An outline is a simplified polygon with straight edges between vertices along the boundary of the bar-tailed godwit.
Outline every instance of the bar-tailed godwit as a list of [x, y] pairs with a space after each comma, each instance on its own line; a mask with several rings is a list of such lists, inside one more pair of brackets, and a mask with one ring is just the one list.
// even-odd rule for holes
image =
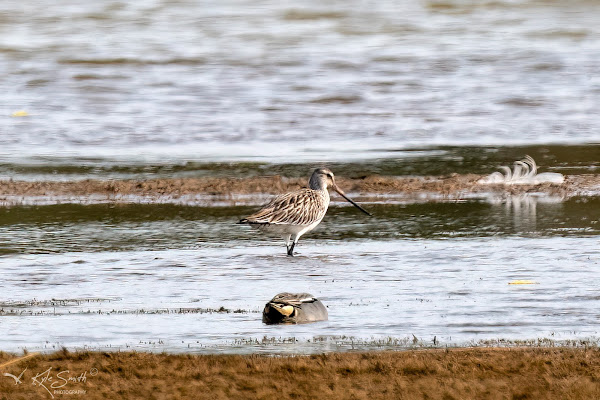
[[344, 192], [336, 185], [333, 174], [328, 168], [319, 168], [314, 171], [309, 180], [309, 187], [278, 196], [254, 214], [240, 220], [239, 224], [248, 224], [265, 232], [280, 234], [286, 242], [288, 256], [293, 256], [293, 250], [300, 237], [313, 229], [321, 222], [327, 211], [330, 201], [328, 187], [332, 188], [345, 199], [367, 215], [372, 215], [346, 196]]

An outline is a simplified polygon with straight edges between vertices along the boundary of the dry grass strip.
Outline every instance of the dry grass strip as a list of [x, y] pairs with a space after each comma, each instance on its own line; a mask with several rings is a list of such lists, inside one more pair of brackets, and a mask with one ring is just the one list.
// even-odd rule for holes
[[[0, 368], [0, 399], [51, 399], [51, 394], [58, 399], [277, 399], [459, 399], [600, 399], [600, 350], [595, 348], [473, 348], [471, 349], [394, 351], [362, 353], [337, 353], [303, 356], [175, 355], [126, 352], [121, 353], [87, 352], [70, 353], [66, 351], [24, 359]], [[0, 365], [19, 357], [0, 352]], [[48, 390], [37, 384], [44, 376], [52, 378], [42, 383]], [[18, 377], [24, 370], [20, 384], [11, 376]], [[64, 392], [54, 392], [53, 384]]]

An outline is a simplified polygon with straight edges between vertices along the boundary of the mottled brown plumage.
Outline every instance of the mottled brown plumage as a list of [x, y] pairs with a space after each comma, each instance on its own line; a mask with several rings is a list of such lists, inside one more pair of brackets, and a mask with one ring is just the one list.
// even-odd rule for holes
[[300, 237], [313, 229], [321, 222], [327, 211], [330, 200], [328, 189], [330, 186], [348, 201], [365, 213], [371, 215], [347, 197], [335, 183], [333, 174], [329, 169], [319, 168], [314, 171], [309, 181], [309, 188], [299, 190], [278, 196], [254, 214], [240, 220], [240, 224], [248, 224], [263, 231], [281, 234], [286, 242], [289, 256], [293, 256], [293, 250]]
[[325, 191], [320, 191], [309, 189], [303, 189], [288, 193], [278, 196], [260, 210], [241, 221], [253, 224], [276, 224], [280, 223], [302, 225], [309, 225], [323, 218], [326, 212], [329, 201], [329, 194]]

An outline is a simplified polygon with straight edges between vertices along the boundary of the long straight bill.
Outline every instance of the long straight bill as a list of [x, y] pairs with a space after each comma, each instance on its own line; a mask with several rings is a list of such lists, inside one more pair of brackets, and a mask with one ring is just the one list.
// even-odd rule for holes
[[371, 216], [373, 215], [364, 209], [362, 207], [346, 196], [344, 192], [335, 185], [334, 187], [333, 185], [334, 190], [339, 194], [346, 200], [363, 212], [368, 215]]

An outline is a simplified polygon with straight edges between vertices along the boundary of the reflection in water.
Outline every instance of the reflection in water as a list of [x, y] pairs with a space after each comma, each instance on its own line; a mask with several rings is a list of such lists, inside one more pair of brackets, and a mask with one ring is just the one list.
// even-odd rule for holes
[[[88, 205], [62, 204], [60, 205], [0, 207], [0, 253], [31, 253], [129, 251], [227, 247], [242, 242], [247, 246], [281, 246], [280, 237], [274, 237], [272, 241], [234, 223], [257, 208], [250, 206], [209, 208], [166, 204], [102, 204]], [[357, 218], [359, 211], [350, 206], [333, 205], [318, 228], [302, 238], [304, 242], [395, 240], [402, 238], [433, 238], [478, 237], [517, 235], [522, 236], [567, 236], [600, 235], [600, 197], [575, 197], [562, 202], [557, 198], [530, 195], [491, 199], [487, 201], [435, 202], [412, 204], [368, 204], [375, 217], [365, 219]], [[297, 250], [302, 251], [303, 243]]]
[[502, 209], [504, 217], [506, 221], [511, 221], [515, 232], [530, 233], [538, 232], [537, 225], [538, 220], [537, 213], [538, 202], [543, 204], [545, 213], [550, 214], [558, 214], [560, 210], [563, 199], [559, 197], [540, 196], [524, 193], [526, 194], [511, 195], [501, 198], [500, 197], [487, 200], [492, 204]]
[[511, 196], [510, 200], [506, 202], [505, 209], [507, 217], [512, 214], [513, 218], [513, 222], [516, 229], [523, 232], [531, 232], [536, 231], [537, 223], [536, 212], [537, 198], [529, 196], [525, 194], [526, 195]]

